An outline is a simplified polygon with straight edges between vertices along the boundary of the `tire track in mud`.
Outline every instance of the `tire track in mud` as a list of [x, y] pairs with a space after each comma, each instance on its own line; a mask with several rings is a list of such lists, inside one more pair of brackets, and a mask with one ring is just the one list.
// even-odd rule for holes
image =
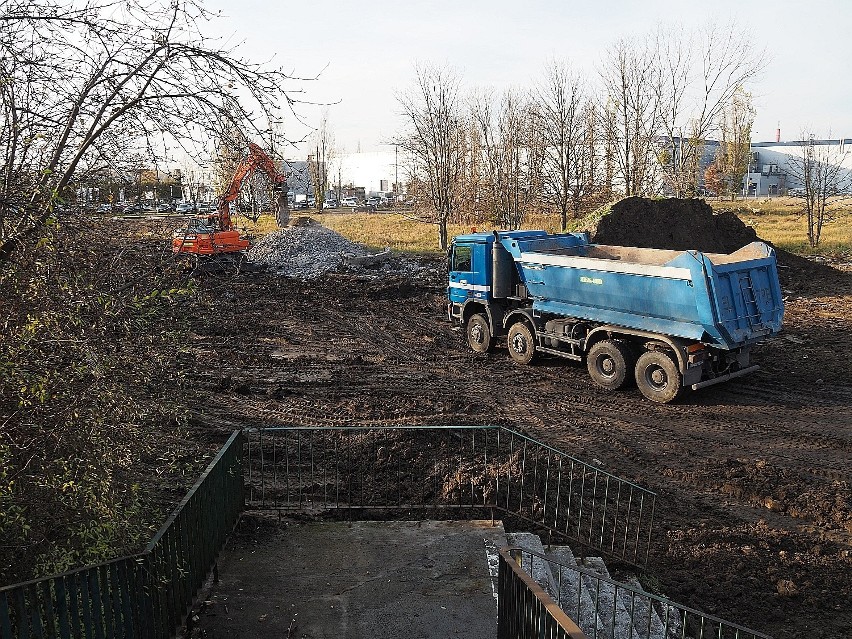
[[[559, 406], [556, 412], [575, 417], [580, 414], [598, 419], [613, 420], [631, 428], [644, 428], [653, 433], [662, 431], [673, 442], [684, 439], [692, 450], [704, 440], [710, 452], [727, 439], [727, 448], [736, 448], [739, 454], [746, 454], [750, 447], [756, 454], [774, 456], [797, 462], [801, 470], [819, 473], [838, 479], [848, 479], [852, 471], [845, 457], [852, 451], [852, 417], [847, 417], [843, 410], [791, 412], [773, 405], [743, 407], [733, 420], [726, 412], [719, 412], [718, 407], [698, 404], [658, 406], [629, 396], [633, 391], [599, 397], [603, 393], [584, 382], [570, 385], [571, 396], [565, 396], [564, 391], [555, 397], [539, 397], [538, 402], [542, 407]], [[835, 420], [839, 425], [836, 432], [827, 432], [820, 422], [827, 419]], [[564, 389], [569, 388], [564, 377], [550, 381]], [[776, 442], [774, 449], [766, 449], [769, 442]]]

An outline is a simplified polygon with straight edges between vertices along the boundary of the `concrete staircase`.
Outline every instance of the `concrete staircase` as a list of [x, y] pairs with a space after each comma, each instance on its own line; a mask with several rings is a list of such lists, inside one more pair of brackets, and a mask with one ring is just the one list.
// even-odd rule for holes
[[676, 609], [649, 597], [634, 578], [627, 584], [613, 582], [601, 557], [588, 557], [578, 560], [568, 546], [555, 546], [545, 549], [539, 537], [530, 533], [506, 533], [509, 546], [529, 550], [547, 558], [545, 562], [535, 556], [525, 554], [522, 558], [523, 565], [533, 578], [583, 631], [587, 636], [602, 639], [667, 639], [680, 636], [680, 615]]

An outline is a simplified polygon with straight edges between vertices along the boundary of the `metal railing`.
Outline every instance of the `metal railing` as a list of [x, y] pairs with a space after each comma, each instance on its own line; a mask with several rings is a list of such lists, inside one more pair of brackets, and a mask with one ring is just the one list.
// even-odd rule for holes
[[[498, 581], [498, 602], [507, 599], [501, 606], [511, 608], [503, 612], [507, 623], [519, 623], [510, 619], [525, 614], [514, 601], [523, 600], [527, 613], [530, 609], [530, 599], [534, 596], [546, 604], [555, 603], [556, 608], [578, 625], [583, 637], [590, 639], [772, 639], [767, 635], [646, 592], [639, 586], [617, 582], [586, 567], [570, 565], [527, 549], [514, 548], [500, 550], [499, 576], [510, 570], [524, 572], [538, 590], [530, 588], [528, 594], [518, 593], [518, 586], [508, 577], [505, 584], [501, 576]], [[539, 604], [532, 604], [532, 609], [538, 607], [543, 611], [538, 615], [551, 614], [553, 608]], [[500, 617], [498, 612], [498, 638], [541, 635], [502, 634], [499, 628]], [[553, 624], [553, 620], [537, 622]], [[554, 615], [556, 622], [562, 618]]]
[[647, 562], [654, 515], [655, 493], [505, 427], [346, 427], [324, 428], [293, 427], [246, 430], [246, 454], [247, 508], [321, 512], [363, 510], [431, 511], [476, 510], [521, 518], [549, 531], [553, 537], [575, 540], [603, 554], [644, 566]]
[[164, 639], [173, 636], [202, 584], [227, 536], [235, 525], [243, 506], [242, 452], [243, 435], [235, 432], [142, 553], [21, 584], [0, 588], [0, 639], [23, 639], [48, 637], [100, 639], [107, 637], [150, 639]]
[[497, 635], [498, 639], [520, 639], [545, 637], [555, 639], [588, 639], [580, 628], [514, 560], [503, 549], [499, 553], [498, 574], [498, 620]]

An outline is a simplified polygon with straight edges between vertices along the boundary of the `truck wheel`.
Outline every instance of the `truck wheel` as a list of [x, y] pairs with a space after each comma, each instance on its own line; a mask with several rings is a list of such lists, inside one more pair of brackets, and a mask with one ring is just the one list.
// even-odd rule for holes
[[605, 340], [596, 343], [592, 346], [587, 355], [587, 366], [590, 377], [598, 385], [608, 390], [617, 390], [623, 388], [630, 379], [629, 374], [631, 367], [630, 351], [624, 343], [612, 340]]
[[468, 344], [473, 351], [483, 353], [489, 352], [492, 348], [492, 336], [488, 321], [485, 315], [481, 314], [474, 314], [469, 319], [466, 326], [466, 333]]
[[508, 333], [508, 348], [510, 356], [516, 363], [524, 365], [531, 363], [536, 354], [535, 342], [532, 332], [525, 322], [521, 321], [513, 324]]
[[635, 366], [635, 378], [640, 391], [648, 399], [657, 403], [668, 403], [677, 398], [682, 389], [682, 376], [677, 365], [667, 353], [660, 351], [647, 351], [640, 356]]

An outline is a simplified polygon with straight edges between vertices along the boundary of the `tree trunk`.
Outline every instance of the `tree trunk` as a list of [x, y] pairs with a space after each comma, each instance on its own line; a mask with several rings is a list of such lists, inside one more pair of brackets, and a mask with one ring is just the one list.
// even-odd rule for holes
[[445, 252], [448, 247], [448, 236], [447, 219], [443, 218], [438, 222], [439, 238], [439, 248]]

